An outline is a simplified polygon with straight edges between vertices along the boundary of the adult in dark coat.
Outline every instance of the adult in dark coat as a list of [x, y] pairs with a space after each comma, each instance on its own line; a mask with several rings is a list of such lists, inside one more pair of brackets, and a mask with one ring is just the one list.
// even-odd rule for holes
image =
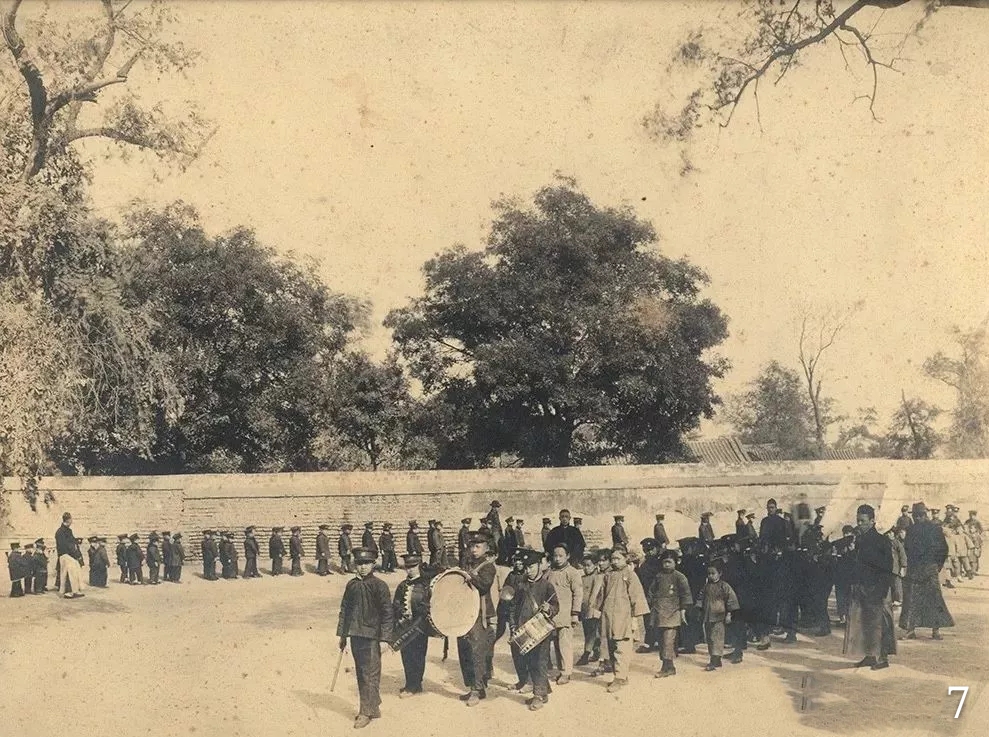
[[843, 654], [864, 653], [864, 658], [857, 663], [857, 667], [869, 666], [875, 671], [889, 666], [887, 655], [896, 653], [896, 645], [890, 595], [892, 580], [893, 555], [890, 540], [875, 529], [875, 509], [864, 503], [857, 508], [857, 530], [848, 622], [843, 643]]
[[326, 524], [321, 524], [316, 537], [315, 548], [315, 553], [317, 564], [316, 573], [321, 576], [329, 575], [330, 571], [329, 567], [330, 547], [328, 532], [330, 526]]
[[760, 521], [759, 538], [764, 544], [778, 550], [783, 550], [787, 545], [790, 539], [790, 524], [778, 514], [778, 507], [775, 499], [769, 499], [766, 504], [767, 516]]
[[290, 575], [295, 576], [302, 576], [304, 572], [302, 568], [301, 560], [304, 555], [304, 551], [301, 536], [301, 527], [295, 526], [291, 528], [291, 535], [289, 543], [289, 552], [291, 560], [291, 568]]
[[562, 509], [559, 515], [560, 524], [552, 529], [545, 538], [544, 550], [550, 554], [554, 548], [561, 543], [565, 544], [570, 553], [570, 564], [579, 567], [586, 545], [584, 538], [580, 530], [571, 524], [571, 515], [568, 509]]
[[[430, 589], [427, 581], [423, 575], [421, 557], [414, 555], [403, 555], [403, 566], [408, 577], [396, 586], [393, 603], [396, 627], [409, 625], [416, 620], [421, 620], [429, 613], [429, 599]], [[420, 629], [400, 650], [406, 684], [399, 690], [400, 698], [407, 698], [421, 693], [429, 639], [426, 633]]]
[[286, 549], [285, 544], [280, 534], [284, 528], [282, 527], [276, 527], [272, 529], [272, 533], [269, 539], [269, 557], [272, 562], [271, 575], [276, 576], [283, 574], [283, 559], [286, 553]]
[[67, 511], [62, 517], [62, 523], [55, 534], [56, 550], [58, 563], [56, 569], [56, 589], [63, 589], [62, 594], [67, 598], [80, 597], [85, 595], [81, 592], [82, 584], [80, 567], [83, 563], [83, 555], [79, 544], [81, 539], [76, 537], [71, 529], [72, 517]]
[[899, 624], [911, 639], [916, 637], [915, 627], [931, 627], [933, 639], [941, 639], [940, 628], [954, 626], [953, 619], [945, 604], [941, 590], [939, 574], [948, 556], [948, 545], [941, 528], [927, 517], [927, 509], [923, 502], [913, 504], [912, 513], [914, 524], [909, 527], [904, 542], [907, 558], [907, 568], [904, 580], [903, 600]]
[[356, 729], [366, 727], [372, 719], [380, 718], [380, 704], [381, 650], [382, 644], [391, 641], [394, 621], [394, 611], [391, 597], [387, 584], [374, 576], [373, 570], [376, 556], [370, 551], [359, 548], [353, 552], [358, 576], [348, 582], [343, 595], [336, 634], [339, 638], [340, 651], [346, 649], [348, 637], [354, 661], [360, 700], [359, 712], [354, 725]]

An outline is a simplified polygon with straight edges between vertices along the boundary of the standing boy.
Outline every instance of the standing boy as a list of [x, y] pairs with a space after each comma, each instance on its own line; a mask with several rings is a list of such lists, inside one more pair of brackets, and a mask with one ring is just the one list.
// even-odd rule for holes
[[660, 570], [652, 580], [648, 594], [648, 601], [657, 635], [661, 665], [660, 671], [656, 674], [657, 678], [672, 676], [676, 674], [674, 663], [676, 638], [679, 627], [687, 623], [687, 611], [693, 604], [689, 582], [685, 575], [675, 569], [676, 555], [671, 551], [662, 551], [660, 558]]
[[49, 562], [47, 557], [45, 543], [43, 538], [40, 538], [35, 541], [35, 550], [33, 564], [33, 576], [34, 574], [33, 590], [35, 594], [42, 594], [47, 592], [48, 572], [48, 566]]
[[557, 611], [553, 616], [554, 640], [561, 666], [561, 673], [556, 681], [558, 685], [566, 685], [571, 679], [574, 661], [573, 654], [573, 628], [579, 621], [580, 610], [583, 600], [583, 584], [580, 571], [570, 565], [568, 548], [564, 542], [553, 547], [551, 565], [546, 577], [555, 590], [557, 602]]
[[153, 532], [149, 537], [147, 548], [147, 563], [149, 570], [149, 583], [155, 585], [160, 583], [159, 578], [162, 559], [159, 547], [159, 538], [157, 534]]
[[126, 533], [117, 535], [118, 541], [115, 552], [116, 554], [116, 561], [120, 571], [120, 576], [119, 583], [123, 584], [127, 582], [128, 578], [127, 549], [129, 541]]
[[[557, 594], [558, 588], [549, 579], [542, 569], [543, 552], [533, 550], [520, 550], [519, 554], [525, 565], [525, 578], [521, 579], [519, 588], [514, 592], [511, 616], [512, 631], [516, 630], [540, 612], [551, 619], [555, 619], [558, 614], [566, 610], [560, 606]], [[526, 702], [530, 711], [540, 710], [548, 701], [550, 690], [548, 675], [550, 648], [550, 642], [548, 637], [524, 655], [524, 669], [533, 686], [533, 697]]]
[[[422, 560], [419, 556], [405, 554], [403, 558], [403, 567], [406, 571], [406, 579], [399, 583], [395, 591], [393, 602], [395, 622], [405, 624], [417, 619], [422, 620], [429, 612], [429, 586], [422, 574]], [[420, 626], [420, 631], [409, 640], [400, 651], [405, 677], [405, 684], [399, 693], [400, 698], [407, 698], [421, 693], [429, 638]]]
[[301, 563], [301, 559], [304, 555], [304, 553], [301, 536], [301, 527], [295, 526], [291, 528], [291, 534], [289, 549], [291, 560], [291, 576], [302, 576], [303, 572]]
[[712, 564], [707, 567], [707, 581], [701, 592], [697, 605], [702, 611], [702, 621], [705, 631], [709, 654], [709, 662], [704, 670], [713, 671], [721, 667], [725, 641], [725, 627], [731, 623], [733, 613], [739, 609], [739, 603], [735, 592], [729, 584], [721, 579], [721, 570], [718, 564]]
[[284, 542], [281, 537], [282, 527], [273, 527], [271, 533], [269, 540], [269, 557], [272, 562], [271, 573], [272, 577], [283, 574], [283, 561], [286, 551]]
[[394, 572], [398, 566], [395, 550], [394, 536], [392, 532], [392, 524], [386, 521], [383, 525], [381, 534], [379, 538], [379, 544], [381, 559], [381, 568], [383, 572]]
[[184, 548], [181, 542], [182, 537], [182, 533], [174, 533], [172, 543], [170, 550], [170, 559], [169, 563], [171, 570], [170, 581], [176, 583], [180, 583], [185, 556]]
[[143, 572], [144, 553], [141, 548], [137, 543], [139, 539], [139, 535], [135, 533], [129, 536], [130, 544], [127, 550], [129, 584], [134, 585], [144, 583]]
[[616, 548], [611, 553], [611, 569], [605, 575], [592, 609], [600, 615], [602, 642], [607, 641], [610, 663], [615, 675], [614, 679], [608, 686], [608, 693], [615, 693], [628, 683], [631, 654], [631, 643], [636, 628], [636, 620], [648, 613], [649, 608], [639, 579], [628, 566], [628, 554], [623, 548]]
[[[319, 524], [315, 545], [315, 554], [317, 562], [316, 574], [321, 576], [325, 576], [329, 574], [329, 564], [330, 546], [328, 532], [330, 526], [326, 524]], [[245, 578], [247, 576], [245, 569]]]
[[393, 607], [388, 586], [373, 574], [375, 556], [369, 551], [359, 548], [354, 551], [357, 577], [348, 582], [342, 599], [337, 631], [340, 650], [345, 650], [349, 636], [360, 698], [359, 712], [354, 724], [355, 729], [366, 727], [372, 719], [380, 718], [381, 647], [391, 639], [394, 619]]
[[338, 550], [341, 560], [341, 570], [346, 573], [354, 573], [353, 558], [353, 546], [350, 535], [352, 528], [352, 524], [346, 523], [341, 526], [341, 532], [338, 541]]
[[582, 590], [583, 594], [580, 615], [584, 637], [583, 653], [577, 661], [575, 665], [584, 666], [592, 662], [596, 663], [600, 657], [600, 619], [592, 614], [591, 603], [596, 596], [597, 590], [604, 575], [599, 571], [595, 555], [591, 553], [584, 553], [582, 564], [583, 569], [582, 584]]

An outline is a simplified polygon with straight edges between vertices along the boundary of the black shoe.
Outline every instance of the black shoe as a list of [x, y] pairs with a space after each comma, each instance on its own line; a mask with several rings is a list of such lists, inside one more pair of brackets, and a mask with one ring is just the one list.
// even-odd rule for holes
[[732, 653], [728, 656], [728, 662], [735, 664], [743, 662], [743, 652], [739, 650]]
[[760, 642], [757, 646], [756, 644], [756, 649], [760, 651], [765, 651], [771, 648], [771, 643], [767, 640], [768, 641]]
[[877, 662], [871, 666], [871, 670], [879, 670], [884, 669], [889, 667], [889, 663], [888, 660], [882, 660]]
[[867, 656], [864, 658], [855, 665], [856, 668], [870, 666], [874, 666], [877, 662], [875, 657], [871, 656]]
[[787, 634], [787, 635], [783, 641], [786, 644], [792, 644], [797, 642], [797, 638], [795, 633], [791, 632]]
[[584, 666], [588, 665], [589, 661], [589, 657], [586, 653], [581, 655], [579, 659], [575, 662], [575, 666]]

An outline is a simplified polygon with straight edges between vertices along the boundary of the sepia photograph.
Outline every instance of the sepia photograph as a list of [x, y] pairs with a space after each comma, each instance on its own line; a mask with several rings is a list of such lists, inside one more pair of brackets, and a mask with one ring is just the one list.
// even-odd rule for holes
[[0, 736], [189, 735], [316, 737], [345, 733], [462, 737], [470, 735], [745, 737], [975, 737], [989, 725], [989, 578], [981, 571], [989, 493], [989, 0], [0, 0], [0, 622]]

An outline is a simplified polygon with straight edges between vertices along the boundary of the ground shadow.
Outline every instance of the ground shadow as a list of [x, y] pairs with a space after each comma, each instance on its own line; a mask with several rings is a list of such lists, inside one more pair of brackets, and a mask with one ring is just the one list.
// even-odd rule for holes
[[129, 607], [119, 602], [101, 599], [92, 594], [79, 598], [66, 599], [59, 596], [56, 601], [51, 602], [48, 617], [60, 621], [65, 621], [90, 614], [98, 614], [102, 615], [126, 613], [131, 611]]
[[286, 600], [269, 605], [245, 618], [243, 622], [262, 629], [298, 630], [327, 629], [327, 616], [331, 615], [334, 619], [338, 613], [338, 606], [328, 606], [327, 600], [316, 598], [301, 600]]

